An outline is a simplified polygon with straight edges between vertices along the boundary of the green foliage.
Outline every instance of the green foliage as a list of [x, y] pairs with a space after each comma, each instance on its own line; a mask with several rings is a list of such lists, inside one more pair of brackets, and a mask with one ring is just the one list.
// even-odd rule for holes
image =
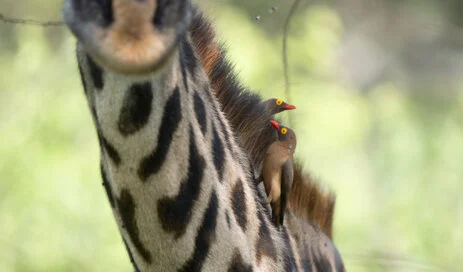
[[[375, 86], [367, 96], [339, 81], [336, 74], [335, 49], [340, 41], [343, 29], [342, 22], [333, 10], [324, 6], [314, 6], [295, 18], [289, 40], [290, 77], [293, 102], [299, 108], [292, 113], [298, 140], [297, 155], [314, 174], [337, 192], [334, 239], [345, 260], [348, 271], [421, 271], [425, 269], [438, 271], [442, 268], [463, 267], [460, 246], [463, 242], [463, 199], [459, 194], [463, 189], [463, 109], [463, 92], [447, 93], [445, 98], [441, 93], [428, 90], [411, 95], [407, 89], [388, 83]], [[0, 26], [0, 33], [13, 33], [14, 46], [4, 45], [10, 40], [0, 40], [0, 140], [0, 266], [3, 271], [129, 271], [130, 265], [101, 183], [98, 166], [99, 154], [95, 133], [78, 74], [74, 53], [74, 38], [62, 29], [54, 30], [23, 26]], [[262, 93], [264, 97], [283, 96], [283, 78], [281, 58], [281, 34], [267, 35], [259, 23], [231, 5], [224, 4], [213, 8], [219, 34], [229, 46], [229, 55], [236, 64], [243, 82]]]

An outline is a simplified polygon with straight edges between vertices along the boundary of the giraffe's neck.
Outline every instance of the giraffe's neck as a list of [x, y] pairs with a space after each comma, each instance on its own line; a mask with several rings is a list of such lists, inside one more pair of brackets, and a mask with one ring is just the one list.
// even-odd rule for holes
[[[122, 234], [139, 268], [171, 269], [179, 265], [179, 260], [184, 260], [183, 269], [207, 267], [224, 267], [236, 256], [240, 256], [243, 263], [253, 267], [252, 254], [254, 243], [243, 245], [247, 241], [255, 241], [258, 226], [255, 218], [249, 218], [243, 213], [257, 214], [256, 206], [238, 202], [249, 210], [233, 211], [233, 201], [251, 201], [254, 193], [248, 183], [247, 169], [236, 161], [237, 156], [245, 161], [240, 151], [230, 147], [236, 145], [227, 124], [211, 94], [204, 72], [194, 64], [196, 60], [185, 41], [163, 69], [149, 77], [137, 77], [125, 76], [105, 69], [97, 64], [79, 46], [78, 57], [88, 100], [94, 119], [101, 147], [102, 174], [106, 190]], [[207, 251], [216, 251], [229, 256], [228, 260], [211, 260], [203, 264]], [[191, 54], [181, 61], [181, 54]], [[218, 237], [225, 240], [216, 244]], [[221, 266], [213, 262], [226, 262]], [[233, 191], [234, 197], [229, 195], [228, 191]]]

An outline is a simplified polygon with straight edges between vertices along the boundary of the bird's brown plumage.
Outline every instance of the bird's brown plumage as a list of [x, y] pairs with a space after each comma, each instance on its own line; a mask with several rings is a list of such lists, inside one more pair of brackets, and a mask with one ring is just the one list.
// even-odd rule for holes
[[296, 145], [296, 136], [293, 130], [284, 126], [280, 126], [277, 122], [272, 120], [271, 123], [277, 131], [277, 140], [270, 145], [266, 153], [264, 158], [261, 177], [264, 183], [265, 189], [268, 197], [267, 200], [271, 205], [272, 209], [272, 220], [276, 226], [282, 225], [287, 204], [288, 196], [291, 191], [294, 173], [293, 166], [293, 156]]

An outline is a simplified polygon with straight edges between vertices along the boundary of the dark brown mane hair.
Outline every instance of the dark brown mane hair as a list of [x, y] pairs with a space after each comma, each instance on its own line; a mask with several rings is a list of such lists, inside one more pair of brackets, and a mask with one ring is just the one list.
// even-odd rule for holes
[[[270, 124], [270, 119], [275, 119], [267, 109], [260, 95], [241, 85], [238, 80], [233, 70], [233, 66], [226, 58], [226, 52], [222, 43], [217, 41], [214, 28], [204, 15], [196, 10], [189, 29], [195, 50], [209, 78], [214, 93], [221, 105], [222, 109], [233, 128], [240, 143], [250, 158], [255, 176], [259, 175], [265, 153], [270, 144], [277, 140], [275, 130]], [[298, 215], [310, 220], [331, 238], [335, 199], [334, 194], [323, 190], [319, 183], [315, 182], [308, 173], [304, 173], [300, 164], [295, 162], [293, 187], [290, 196], [290, 205]]]
[[219, 44], [215, 38], [215, 33], [213, 27], [206, 18], [199, 12], [195, 12], [190, 29], [191, 36], [197, 53], [206, 73], [208, 74], [213, 91], [220, 103], [223, 111], [230, 122], [243, 148], [247, 151], [254, 169], [259, 169], [267, 148], [270, 144], [276, 140], [276, 133], [269, 123], [273, 116], [266, 110], [266, 106], [262, 101], [260, 95], [251, 91], [240, 84], [235, 75], [232, 64], [226, 58], [226, 54], [222, 44]]
[[294, 179], [292, 189], [291, 189], [289, 205], [292, 210], [301, 217], [309, 220], [320, 228], [330, 239], [333, 239], [332, 234], [332, 229], [336, 197], [334, 193], [327, 189], [308, 172], [303, 170], [302, 165], [296, 161], [294, 163]]

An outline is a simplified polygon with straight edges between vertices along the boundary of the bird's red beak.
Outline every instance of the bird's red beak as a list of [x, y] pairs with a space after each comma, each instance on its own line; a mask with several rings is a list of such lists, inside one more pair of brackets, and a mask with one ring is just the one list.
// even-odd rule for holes
[[279, 130], [279, 123], [273, 120], [270, 120], [271, 125], [277, 130]]
[[290, 104], [286, 104], [282, 106], [283, 109], [288, 110], [292, 110], [296, 109], [296, 106]]

